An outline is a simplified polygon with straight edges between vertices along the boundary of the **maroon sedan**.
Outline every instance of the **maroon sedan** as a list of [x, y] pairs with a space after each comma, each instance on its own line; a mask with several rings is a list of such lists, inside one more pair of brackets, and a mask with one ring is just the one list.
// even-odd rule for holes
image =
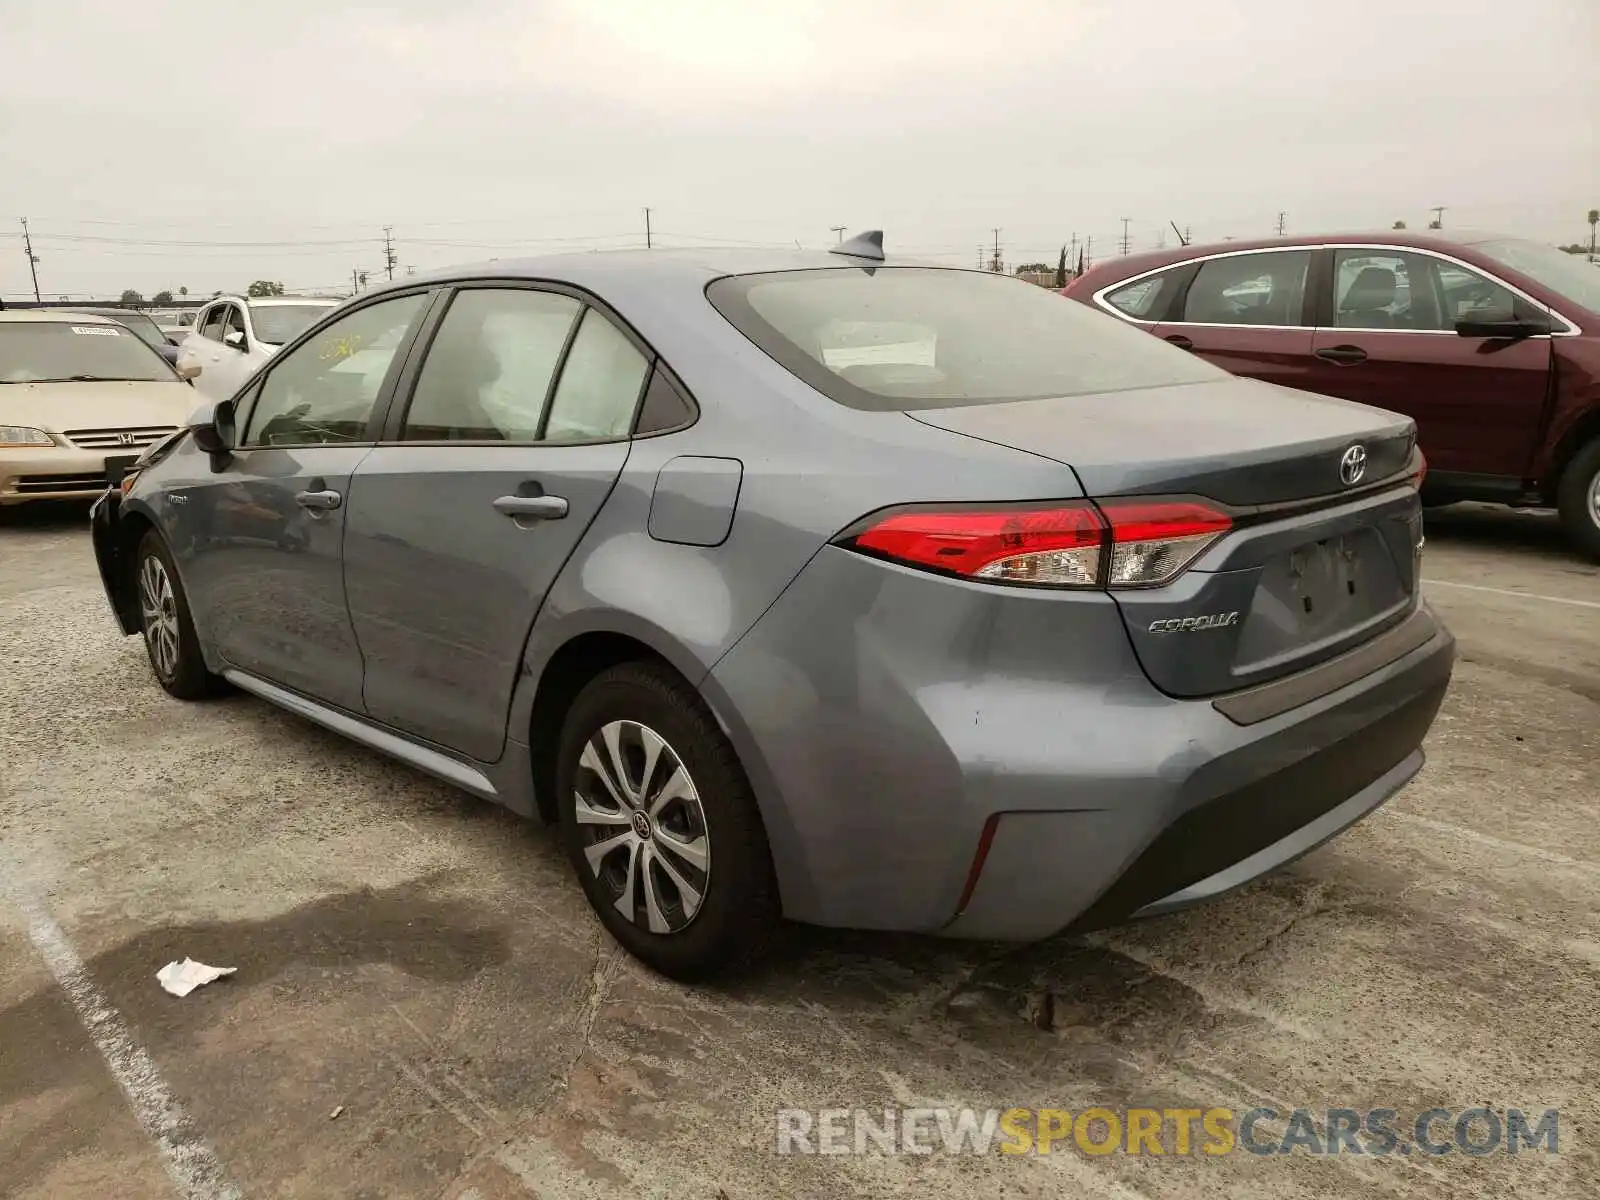
[[1393, 410], [1414, 417], [1430, 466], [1424, 498], [1434, 505], [1469, 499], [1558, 508], [1574, 541], [1600, 559], [1600, 266], [1537, 242], [1502, 236], [1394, 233], [1238, 241], [1121, 257], [1092, 268], [1063, 293], [1127, 320], [1232, 372]]

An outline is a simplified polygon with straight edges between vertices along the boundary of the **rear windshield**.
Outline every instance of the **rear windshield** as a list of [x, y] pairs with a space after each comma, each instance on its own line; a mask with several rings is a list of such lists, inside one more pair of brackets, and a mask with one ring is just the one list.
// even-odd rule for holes
[[895, 411], [1057, 397], [1211, 381], [1225, 373], [1133, 326], [1033, 284], [996, 274], [942, 268], [825, 269], [727, 277], [710, 284], [707, 295], [719, 312], [770, 356], [823, 394], [849, 407]]
[[177, 378], [164, 359], [129, 330], [117, 324], [74, 323], [65, 315], [61, 322], [0, 322], [0, 384], [74, 380], [172, 381]]
[[292, 340], [315, 321], [328, 313], [332, 305], [312, 305], [274, 304], [270, 305], [251, 305], [251, 315], [257, 340], [268, 345], [282, 345]]

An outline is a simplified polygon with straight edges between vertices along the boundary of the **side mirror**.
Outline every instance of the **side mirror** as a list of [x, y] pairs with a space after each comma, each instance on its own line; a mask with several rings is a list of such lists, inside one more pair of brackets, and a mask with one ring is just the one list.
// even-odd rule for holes
[[202, 410], [191, 419], [190, 426], [195, 445], [202, 451], [215, 457], [230, 454], [235, 442], [234, 406], [232, 400], [223, 400], [208, 410]]
[[192, 384], [193, 380], [201, 374], [203, 368], [199, 363], [191, 362], [180, 362], [176, 367], [176, 371], [179, 376]]
[[1551, 323], [1547, 318], [1531, 316], [1519, 317], [1508, 309], [1476, 309], [1468, 312], [1456, 322], [1455, 329], [1459, 336], [1466, 337], [1504, 339], [1519, 339], [1549, 334], [1553, 331]]

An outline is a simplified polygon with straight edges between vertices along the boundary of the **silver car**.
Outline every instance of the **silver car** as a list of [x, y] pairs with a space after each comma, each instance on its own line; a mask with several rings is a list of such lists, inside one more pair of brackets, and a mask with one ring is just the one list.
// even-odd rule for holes
[[1226, 892], [1308, 851], [1373, 810], [1413, 776], [1453, 667], [1453, 640], [1419, 598], [1421, 460], [1412, 422], [1393, 414], [1232, 377], [1113, 318], [1005, 276], [895, 262], [869, 234], [829, 252], [663, 252], [587, 255], [457, 269], [363, 294], [298, 337], [205, 420], [153, 450], [94, 511], [95, 552], [121, 629], [143, 635], [157, 679], [174, 696], [198, 699], [225, 681], [516, 811], [557, 825], [593, 909], [621, 944], [663, 973], [690, 978], [749, 959], [780, 921], [1022, 940], [1170, 910]]

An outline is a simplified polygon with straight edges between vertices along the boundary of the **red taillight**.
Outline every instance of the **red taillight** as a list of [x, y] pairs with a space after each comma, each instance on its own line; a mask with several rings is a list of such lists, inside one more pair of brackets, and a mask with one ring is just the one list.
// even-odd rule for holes
[[1420, 490], [1425, 480], [1427, 472], [1427, 459], [1419, 446], [1416, 451], [1417, 463], [1417, 468], [1412, 477], [1415, 487]]
[[1209, 544], [1233, 526], [1229, 515], [1197, 501], [1110, 501], [1096, 505], [1085, 500], [1045, 506], [967, 507], [956, 509], [913, 509], [891, 513], [840, 539], [848, 547], [911, 566], [947, 572], [976, 580], [1053, 587], [1139, 587], [1163, 584], [1182, 572]]
[[1099, 515], [1091, 505], [1081, 502], [1038, 508], [1020, 508], [904, 511], [883, 517], [847, 540], [852, 547], [903, 563], [979, 579], [1058, 586], [1095, 586], [1105, 531]]

